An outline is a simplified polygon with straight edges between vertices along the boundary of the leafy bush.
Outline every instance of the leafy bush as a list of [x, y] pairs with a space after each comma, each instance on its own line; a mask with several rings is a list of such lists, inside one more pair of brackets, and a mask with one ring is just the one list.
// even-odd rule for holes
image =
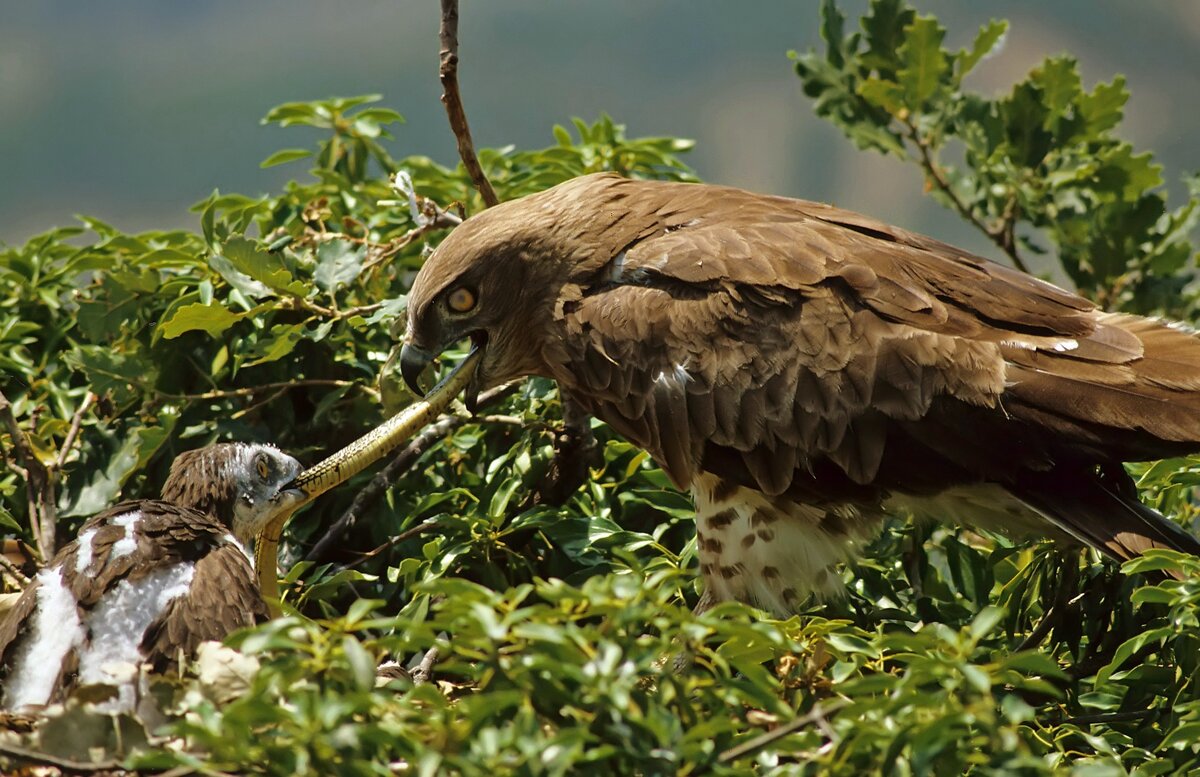
[[[420, 454], [388, 469], [386, 489], [370, 473], [322, 499], [292, 522], [285, 596], [291, 615], [231, 639], [260, 666], [242, 692], [216, 697], [192, 676], [167, 689], [170, 736], [127, 755], [129, 766], [286, 774], [494, 773], [1167, 774], [1195, 770], [1200, 719], [1196, 609], [1200, 560], [1158, 551], [1117, 571], [1093, 556], [954, 528], [891, 523], [847, 577], [849, 597], [782, 622], [730, 603], [698, 616], [691, 506], [643, 453], [593, 422], [600, 447], [584, 486], [557, 507], [540, 499], [561, 432], [561, 410], [553, 384], [531, 379], [472, 418], [453, 415]], [[317, 148], [280, 150], [265, 165], [310, 161], [312, 177], [268, 198], [215, 193], [197, 205], [201, 231], [128, 234], [90, 218], [0, 252], [4, 443], [10, 466], [0, 481], [0, 523], [47, 553], [86, 516], [118, 498], [154, 495], [175, 453], [218, 439], [271, 440], [310, 463], [353, 439], [411, 398], [389, 366], [393, 325], [424, 254], [457, 218], [481, 207], [463, 170], [389, 152], [400, 115], [362, 97], [280, 105], [265, 121], [316, 128]], [[874, 0], [859, 32], [845, 33], [845, 19], [830, 1], [823, 5], [825, 52], [792, 55], [814, 107], [861, 146], [911, 160], [925, 172], [931, 193], [981, 227], [1014, 262], [1050, 247], [1078, 289], [1113, 307], [1192, 319], [1196, 198], [1171, 211], [1155, 164], [1115, 134], [1127, 94], [1120, 79], [1085, 91], [1072, 59], [1050, 58], [1008, 95], [992, 99], [965, 91], [961, 79], [997, 45], [1007, 26], [994, 21], [962, 52], [943, 47], [944, 29], [898, 0]], [[692, 179], [677, 155], [691, 144], [672, 138], [626, 138], [622, 127], [605, 118], [554, 130], [555, 146], [536, 151], [482, 150], [480, 159], [503, 200], [602, 168], [642, 177]], [[1182, 521], [1193, 520], [1200, 459], [1180, 459], [1136, 468], [1145, 499]], [[440, 658], [430, 683], [375, 679], [378, 661], [430, 662], [432, 648]], [[344, 536], [312, 553], [327, 529], [346, 514]], [[1186, 582], [1159, 582], [1153, 571], [1184, 570]], [[413, 195], [391, 186], [396, 172], [408, 173]]]

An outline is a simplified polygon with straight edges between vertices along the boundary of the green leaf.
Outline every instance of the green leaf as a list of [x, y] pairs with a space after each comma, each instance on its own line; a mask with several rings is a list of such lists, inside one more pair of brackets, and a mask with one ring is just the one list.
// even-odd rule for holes
[[379, 125], [384, 125], [396, 123], [404, 123], [405, 119], [401, 114], [394, 110], [381, 107], [371, 107], [363, 110], [353, 115], [356, 121], [369, 121]]
[[330, 292], [354, 280], [362, 269], [367, 247], [344, 240], [330, 240], [319, 245], [316, 252], [317, 264], [313, 274], [313, 282], [325, 292]]
[[1117, 76], [1110, 84], [1098, 83], [1091, 93], [1083, 94], [1079, 99], [1078, 113], [1084, 122], [1085, 138], [1095, 138], [1115, 128], [1123, 117], [1123, 109], [1129, 97], [1123, 76]]
[[116, 349], [100, 346], [78, 346], [64, 355], [64, 361], [72, 368], [84, 372], [92, 390], [100, 396], [108, 394], [118, 403], [124, 403], [136, 397], [139, 386], [153, 385], [157, 379], [157, 367], [136, 343], [125, 349]]
[[1160, 627], [1146, 630], [1132, 636], [1119, 646], [1108, 665], [1101, 669], [1097, 674], [1096, 685], [1100, 686], [1134, 654], [1140, 651], [1147, 646], [1161, 643], [1173, 635], [1173, 630], [1169, 627]]
[[958, 75], [960, 79], [972, 71], [980, 61], [997, 50], [1002, 44], [1008, 29], [1008, 22], [1004, 20], [997, 20], [993, 19], [981, 27], [970, 50], [963, 50], [959, 52], [957, 59]]
[[268, 168], [305, 158], [309, 158], [313, 155], [312, 151], [305, 149], [294, 148], [281, 150], [272, 154], [260, 164], [260, 168]]
[[970, 633], [973, 640], [978, 641], [990, 634], [1006, 615], [1003, 608], [989, 605], [980, 611], [972, 621], [970, 625]]
[[945, 53], [941, 47], [946, 32], [932, 16], [917, 16], [905, 30], [906, 34], [905, 41], [898, 51], [903, 67], [897, 72], [897, 80], [904, 90], [906, 102], [912, 110], [919, 109], [937, 92], [948, 69]]
[[209, 257], [209, 265], [215, 271], [235, 289], [250, 299], [255, 300], [272, 295], [271, 288], [257, 281], [237, 269], [232, 262], [223, 256], [215, 254]]
[[320, 111], [316, 103], [297, 102], [283, 104], [271, 109], [261, 121], [261, 124], [276, 123], [284, 127], [299, 124], [326, 128], [331, 126], [330, 116], [327, 111]]
[[1161, 166], [1154, 163], [1152, 153], [1135, 154], [1131, 145], [1127, 143], [1120, 143], [1100, 156], [1103, 165], [1096, 176], [1096, 184], [1099, 189], [1116, 193], [1125, 202], [1137, 202], [1149, 190], [1162, 185]]
[[861, 24], [865, 33], [867, 50], [863, 57], [863, 64], [877, 71], [887, 80], [891, 80], [902, 64], [898, 57], [898, 53], [905, 40], [905, 30], [913, 21], [916, 12], [902, 0], [874, 0], [871, 4], [869, 14], [863, 18]]
[[980, 693], [985, 694], [990, 692], [992, 684], [991, 679], [986, 671], [977, 666], [970, 664], [966, 664], [961, 667], [963, 675], [967, 681], [974, 689]]
[[294, 279], [280, 255], [272, 254], [258, 246], [256, 242], [242, 237], [232, 237], [223, 244], [221, 256], [226, 259], [235, 270], [275, 291], [300, 296], [306, 296], [307, 288], [303, 283]]
[[1041, 105], [1048, 111], [1047, 123], [1065, 114], [1075, 103], [1081, 93], [1081, 82], [1077, 62], [1071, 57], [1062, 56], [1049, 58], [1038, 68], [1034, 70], [1029, 81], [1041, 91]]
[[353, 675], [354, 681], [359, 690], [368, 690], [374, 686], [376, 671], [376, 664], [373, 657], [353, 635], [346, 635], [342, 641], [342, 646]]
[[860, 84], [857, 93], [870, 103], [883, 109], [893, 116], [897, 116], [906, 110], [904, 89], [897, 83], [872, 77]]
[[268, 335], [262, 336], [256, 346], [249, 354], [254, 357], [242, 365], [248, 367], [279, 360], [290, 353], [295, 349], [297, 344], [304, 336], [306, 328], [306, 323], [291, 325], [276, 324], [270, 328]]
[[820, 32], [822, 39], [826, 41], [828, 62], [835, 67], [842, 67], [845, 62], [846, 54], [844, 50], [843, 33], [845, 17], [838, 8], [835, 0], [822, 0], [820, 8], [821, 27]]
[[1047, 130], [1048, 112], [1042, 103], [1040, 91], [1027, 81], [1015, 87], [1010, 97], [999, 105], [1009, 146], [1008, 153], [1017, 165], [1029, 168], [1035, 168], [1042, 163], [1051, 148], [1052, 136]]
[[18, 534], [22, 532], [22, 527], [4, 506], [0, 504], [0, 527]]
[[120, 444], [108, 457], [104, 466], [87, 474], [85, 484], [73, 495], [66, 496], [60, 505], [60, 511], [64, 517], [90, 516], [106, 508], [114, 502], [129, 478], [143, 467], [165, 442], [174, 428], [176, 416], [168, 414], [161, 417], [161, 425], [153, 427], [135, 426], [116, 436]]
[[1198, 741], [1200, 741], [1200, 722], [1189, 722], [1181, 725], [1173, 730], [1163, 741], [1161, 745], [1163, 749], [1194, 750]]
[[201, 330], [212, 336], [215, 336], [225, 331], [245, 315], [234, 313], [219, 305], [207, 305], [200, 303], [192, 303], [177, 309], [171, 317], [161, 322], [157, 329], [157, 335], [167, 339], [173, 339], [189, 331]]

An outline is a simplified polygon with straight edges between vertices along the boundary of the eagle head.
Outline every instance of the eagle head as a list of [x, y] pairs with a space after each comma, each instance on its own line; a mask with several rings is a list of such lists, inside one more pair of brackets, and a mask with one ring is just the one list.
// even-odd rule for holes
[[272, 519], [304, 502], [307, 498], [302, 490], [287, 487], [301, 471], [302, 467], [297, 460], [269, 444], [218, 443], [203, 448], [185, 452], [176, 458], [162, 490], [162, 498], [175, 504], [193, 508], [213, 515], [228, 526], [235, 537], [244, 543], [256, 537]]
[[553, 213], [536, 206], [538, 194], [524, 199], [501, 204], [470, 218], [454, 230], [431, 255], [415, 279], [408, 301], [406, 331], [400, 355], [400, 370], [409, 388], [422, 395], [418, 377], [439, 354], [463, 340], [470, 340], [474, 348], [484, 350], [466, 394], [468, 408], [473, 410], [478, 391], [530, 374], [544, 374], [544, 359], [535, 344], [546, 340], [544, 333], [552, 324], [553, 303], [568, 274], [562, 270], [573, 261], [553, 239]]

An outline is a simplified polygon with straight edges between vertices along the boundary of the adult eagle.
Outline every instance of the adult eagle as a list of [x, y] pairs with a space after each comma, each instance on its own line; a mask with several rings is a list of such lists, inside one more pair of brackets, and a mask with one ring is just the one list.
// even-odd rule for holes
[[61, 700], [75, 685], [108, 684], [120, 690], [110, 709], [131, 709], [137, 694], [126, 669], [146, 663], [155, 673], [174, 669], [180, 656], [191, 656], [202, 641], [222, 639], [234, 630], [265, 620], [268, 613], [245, 546], [270, 520], [305, 498], [302, 492], [286, 487], [301, 470], [298, 461], [269, 445], [222, 443], [183, 453], [173, 463], [159, 500], [124, 501], [84, 522], [77, 539], [61, 549], [51, 563], [36, 575], [0, 628], [0, 683], [3, 687], [3, 708], [15, 710]]
[[554, 378], [564, 393], [651, 454], [680, 488], [690, 488], [696, 503], [700, 566], [709, 599], [747, 601], [781, 614], [794, 610], [805, 593], [838, 591], [835, 563], [850, 557], [889, 511], [962, 520], [988, 527], [1071, 537], [1122, 561], [1156, 546], [1200, 553], [1200, 542], [1140, 502], [1121, 462], [1162, 458], [1200, 450], [1200, 340], [1181, 327], [1148, 318], [1106, 313], [1073, 293], [940, 242], [828, 205], [708, 185], [638, 181], [597, 173], [482, 212], [454, 230], [428, 260], [413, 282], [400, 366], [410, 386], [435, 354], [466, 337], [485, 349], [469, 393], [527, 374]]

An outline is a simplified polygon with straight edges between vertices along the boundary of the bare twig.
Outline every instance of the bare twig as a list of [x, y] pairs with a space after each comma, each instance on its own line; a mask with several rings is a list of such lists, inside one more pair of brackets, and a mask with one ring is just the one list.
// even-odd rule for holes
[[8, 557], [0, 552], [0, 568], [8, 575], [15, 580], [22, 590], [28, 587], [31, 581]]
[[1065, 724], [1084, 725], [1139, 720], [1156, 714], [1170, 712], [1170, 709], [1164, 710], [1149, 709], [1147, 710], [1099, 713], [1068, 718], [1061, 721]]
[[419, 227], [452, 227], [462, 223], [461, 217], [442, 208], [433, 200], [418, 195], [411, 175], [406, 171], [402, 170], [395, 173], [392, 180], [393, 189], [404, 197], [404, 201], [388, 200], [380, 200], [379, 205], [408, 205], [411, 220]]
[[1056, 604], [1048, 608], [1036, 626], [1026, 637], [1017, 648], [1018, 652], [1036, 648], [1061, 620], [1061, 608]]
[[435, 528], [439, 525], [437, 521], [429, 519], [394, 536], [384, 543], [344, 566], [343, 569], [351, 569], [379, 555], [394, 546], [414, 537], [419, 536]]
[[[336, 522], [330, 526], [305, 558], [310, 561], [320, 562], [326, 559], [364, 512], [380, 498], [386, 490], [430, 448], [456, 427], [468, 421], [466, 417], [454, 415], [444, 415], [414, 438], [355, 496], [350, 506]], [[501, 399], [516, 389], [518, 383], [509, 383], [481, 393], [478, 406], [484, 407]]]
[[42, 560], [51, 559], [55, 551], [55, 529], [56, 507], [53, 501], [52, 474], [32, 450], [13, 413], [11, 401], [0, 391], [0, 416], [10, 436], [15, 455], [26, 474], [26, 491], [28, 518], [38, 554]]
[[463, 423], [465, 419], [457, 416], [444, 416], [425, 429], [399, 452], [392, 461], [358, 492], [345, 512], [330, 527], [307, 555], [308, 561], [323, 562], [354, 526], [362, 514], [379, 499], [391, 484], [406, 471], [427, 450], [439, 441], [454, 428]]
[[434, 666], [440, 658], [440, 651], [436, 646], [430, 648], [422, 659], [420, 663], [411, 673], [412, 680], [414, 685], [421, 685], [429, 681]]
[[922, 166], [931, 181], [943, 192], [960, 215], [966, 219], [981, 231], [998, 246], [1010, 259], [1019, 271], [1030, 272], [1017, 251], [1015, 240], [1015, 226], [1017, 215], [1017, 204], [1015, 198], [1010, 199], [1000, 224], [989, 225], [979, 218], [974, 212], [959, 196], [932, 155], [928, 139], [922, 136], [915, 124], [910, 121], [905, 123], [909, 137], [920, 153]]
[[377, 247], [368, 260], [364, 262], [362, 271], [365, 272], [384, 262], [432, 230], [455, 226], [462, 221], [452, 213], [436, 209], [436, 216], [432, 218], [426, 223], [411, 229], [403, 235], [387, 243]]
[[1070, 563], [1065, 566], [1062, 577], [1059, 581], [1055, 601], [1047, 610], [1037, 625], [1018, 647], [1018, 651], [1029, 650], [1038, 647], [1047, 636], [1061, 623], [1064, 616], [1068, 611], [1077, 611], [1079, 606], [1071, 604], [1071, 597], [1075, 595], [1078, 582], [1078, 564]]
[[845, 706], [846, 702], [834, 702], [823, 707], [819, 704], [815, 705], [809, 713], [723, 752], [718, 757], [718, 763], [726, 764], [762, 748], [810, 725], [816, 724], [821, 725], [823, 730], [827, 730], [826, 716], [830, 715]]
[[[439, 74], [444, 90], [442, 98], [457, 144], [460, 157], [487, 207], [498, 204], [498, 199], [476, 156], [457, 80], [458, 54], [458, 0], [441, 0], [442, 11], [440, 31]], [[587, 460], [595, 445], [591, 431], [589, 417], [573, 399], [563, 395], [564, 432], [556, 443], [555, 459], [546, 482], [532, 498], [532, 503], [560, 504], [583, 483], [587, 473]]]
[[180, 394], [164, 392], [148, 389], [161, 398], [188, 401], [193, 401], [226, 398], [249, 397], [263, 392], [305, 387], [350, 387], [357, 386], [357, 382], [333, 379], [302, 379], [296, 380], [270, 383], [249, 387], [224, 390], [216, 390], [193, 394]]
[[0, 415], [11, 438], [13, 448], [19, 460], [24, 461], [32, 457], [32, 453], [12, 411], [11, 403], [4, 394], [0, 391]]
[[282, 387], [265, 398], [247, 406], [232, 414], [231, 418], [237, 420], [274, 401], [286, 393], [288, 389], [286, 387]]
[[490, 415], [478, 416], [477, 419], [480, 423], [519, 426], [525, 428], [532, 425], [521, 417], [513, 415], [495, 414]]
[[68, 773], [84, 773], [111, 772], [120, 768], [122, 762], [114, 760], [91, 762], [78, 761], [60, 757], [12, 744], [0, 742], [0, 753], [23, 762], [52, 766]]
[[311, 301], [299, 294], [293, 294], [283, 299], [282, 298], [280, 308], [291, 310], [300, 310], [318, 315], [323, 317], [335, 319], [339, 317], [338, 312], [333, 309]]
[[73, 446], [80, 429], [83, 416], [97, 398], [93, 392], [88, 391], [73, 416], [68, 433], [60, 449], [54, 465], [58, 469], [62, 468]]
[[494, 190], [483, 171], [475, 152], [461, 97], [457, 76], [458, 60], [458, 0], [441, 0], [441, 11], [439, 65], [439, 76], [444, 90], [441, 99], [445, 106], [450, 124], [456, 138], [459, 155], [487, 208], [499, 202]]

